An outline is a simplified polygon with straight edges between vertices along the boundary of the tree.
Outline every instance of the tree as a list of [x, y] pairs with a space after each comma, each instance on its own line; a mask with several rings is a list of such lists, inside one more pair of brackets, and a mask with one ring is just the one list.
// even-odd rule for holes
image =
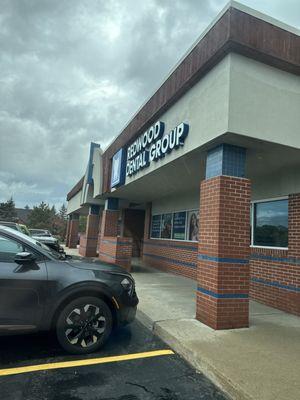
[[67, 218], [67, 206], [66, 208], [65, 204], [62, 204], [61, 208], [59, 210], [59, 216], [62, 220], [66, 220]]
[[53, 211], [54, 210], [50, 209], [49, 205], [43, 202], [41, 202], [39, 206], [34, 206], [28, 218], [28, 226], [31, 228], [36, 228], [52, 230], [53, 224], [53, 217], [54, 219]]
[[6, 202], [0, 203], [0, 220], [5, 221], [15, 221], [17, 216], [17, 213], [15, 208], [15, 204], [12, 197]]

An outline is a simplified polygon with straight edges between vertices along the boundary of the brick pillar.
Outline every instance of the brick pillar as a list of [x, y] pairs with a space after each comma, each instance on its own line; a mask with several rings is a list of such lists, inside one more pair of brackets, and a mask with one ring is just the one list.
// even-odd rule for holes
[[75, 248], [77, 247], [78, 239], [79, 218], [79, 215], [74, 213], [75, 214], [71, 214], [69, 233], [68, 246], [70, 248]]
[[300, 194], [291, 194], [289, 197], [289, 217], [288, 224], [289, 228], [288, 233], [288, 253], [289, 257], [300, 257]]
[[99, 222], [99, 218], [100, 207], [96, 205], [91, 205], [89, 210], [89, 214], [87, 218], [86, 230], [85, 235], [80, 236], [80, 242], [79, 253], [86, 257], [97, 257], [97, 244], [98, 240]]
[[118, 208], [118, 199], [111, 198], [106, 200], [105, 208], [102, 214], [100, 239], [99, 254], [99, 259], [103, 261], [115, 264], [121, 266], [129, 271], [131, 266], [132, 242], [131, 238], [120, 237], [120, 228], [119, 223], [120, 211]]
[[104, 210], [102, 214], [101, 227], [101, 236], [117, 236], [118, 232], [118, 230], [119, 210]]
[[[245, 150], [234, 146], [222, 145], [208, 153], [206, 169], [206, 179], [201, 183], [200, 204], [200, 233], [199, 240], [197, 282], [198, 280], [196, 319], [215, 329], [229, 329], [249, 327], [249, 271], [250, 239], [250, 181], [244, 178]], [[241, 176], [227, 176], [233, 174]]]
[[152, 204], [151, 203], [147, 203], [146, 206], [145, 214], [144, 231], [144, 240], [145, 240], [149, 239], [150, 233], [151, 215]]
[[[297, 262], [300, 260], [300, 193], [296, 194], [291, 194], [289, 197], [289, 213], [288, 228], [289, 226], [288, 235], [288, 257]], [[297, 265], [286, 265], [286, 271], [285, 284], [290, 285], [294, 290], [281, 290], [279, 297], [285, 306], [280, 308], [300, 316], [300, 269], [299, 264]]]
[[67, 223], [65, 236], [64, 240], [65, 238], [65, 243], [67, 247], [68, 245], [69, 238], [70, 224], [70, 218], [68, 215], [67, 219]]

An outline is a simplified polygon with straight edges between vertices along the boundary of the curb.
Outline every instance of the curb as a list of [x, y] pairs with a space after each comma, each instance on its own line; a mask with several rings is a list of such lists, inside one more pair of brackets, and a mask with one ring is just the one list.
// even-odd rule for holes
[[162, 321], [154, 321], [146, 314], [142, 310], [137, 310], [137, 318], [145, 327], [149, 329], [157, 336], [167, 344], [189, 364], [197, 371], [203, 374], [210, 380], [228, 396], [233, 400], [257, 400], [247, 393], [237, 384], [228, 379], [221, 371], [216, 369], [209, 361], [208, 359], [196, 357], [192, 351], [161, 325]]

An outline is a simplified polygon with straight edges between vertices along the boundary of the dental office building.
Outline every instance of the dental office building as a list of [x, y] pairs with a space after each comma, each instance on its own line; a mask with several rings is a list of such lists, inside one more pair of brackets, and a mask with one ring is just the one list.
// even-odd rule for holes
[[299, 31], [239, 4], [231, 2], [206, 30], [186, 56], [182, 59], [155, 93], [138, 111], [125, 128], [104, 152], [98, 144], [91, 143], [88, 166], [85, 174], [68, 194], [68, 224], [67, 245], [72, 248], [77, 244], [79, 215], [87, 215], [86, 233], [80, 237], [79, 253], [131, 269], [132, 258], [140, 257], [145, 264], [161, 270], [186, 276], [197, 281], [196, 318], [214, 329], [240, 328], [249, 326], [249, 298], [273, 307], [300, 316], [300, 40]]

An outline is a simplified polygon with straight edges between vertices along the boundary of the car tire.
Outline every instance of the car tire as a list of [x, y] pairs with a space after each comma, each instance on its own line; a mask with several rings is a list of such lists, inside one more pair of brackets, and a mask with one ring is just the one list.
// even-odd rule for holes
[[75, 354], [86, 354], [94, 352], [101, 348], [110, 336], [113, 324], [112, 312], [106, 303], [102, 300], [96, 297], [81, 297], [72, 301], [63, 308], [59, 314], [56, 325], [56, 332], [57, 338], [60, 344], [68, 353]]

